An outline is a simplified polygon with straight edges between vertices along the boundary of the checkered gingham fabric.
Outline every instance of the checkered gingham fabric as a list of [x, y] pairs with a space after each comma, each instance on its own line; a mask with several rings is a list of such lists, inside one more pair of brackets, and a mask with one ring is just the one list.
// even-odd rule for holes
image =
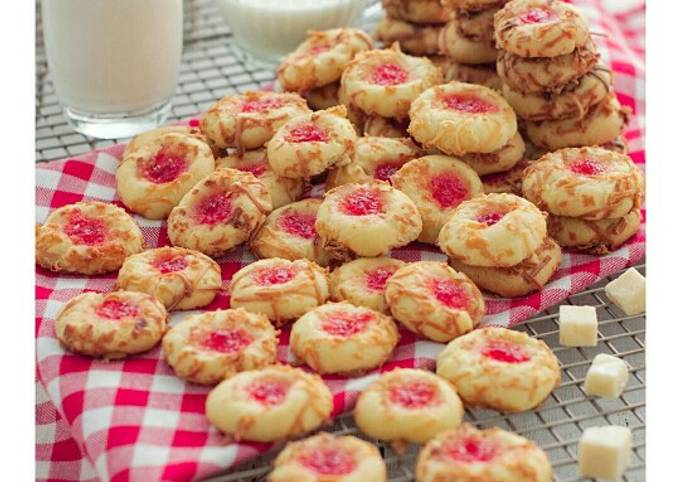
[[[37, 432], [36, 446], [37, 480], [136, 481], [183, 481], [201, 478], [253, 457], [268, 449], [268, 445], [251, 443], [225, 443], [218, 431], [210, 427], [204, 415], [204, 404], [208, 388], [181, 381], [161, 359], [160, 348], [121, 361], [105, 362], [68, 353], [59, 345], [54, 332], [54, 318], [64, 303], [84, 290], [110, 291], [116, 275], [86, 277], [56, 275], [38, 267], [36, 282], [36, 317], [38, 378], [36, 414]], [[623, 104], [632, 108], [634, 115], [626, 133], [633, 159], [644, 167], [643, 129], [644, 121], [644, 4], [617, 15], [610, 14], [598, 0], [574, 0], [588, 16], [604, 62], [616, 72], [615, 90]], [[538, 313], [602, 278], [638, 261], [645, 255], [644, 224], [641, 232], [616, 252], [600, 258], [578, 254], [566, 254], [557, 275], [541, 292], [519, 299], [488, 299], [488, 315], [482, 323], [508, 327]], [[114, 174], [123, 146], [115, 146], [72, 159], [41, 164], [37, 169], [37, 221], [41, 223], [54, 208], [81, 200], [116, 201]], [[389, 370], [396, 366], [433, 368], [435, 356], [443, 345], [421, 340], [402, 330], [402, 338], [392, 358], [381, 370]], [[376, 373], [358, 378], [325, 377], [334, 395], [334, 415], [351, 408], [359, 391], [376, 377]], [[164, 223], [136, 217], [149, 247], [169, 244]], [[220, 260], [225, 282], [244, 265], [255, 260], [245, 249], [238, 249]], [[445, 259], [439, 251], [419, 245], [413, 245], [392, 253], [396, 257], [409, 261]], [[293, 361], [288, 351], [288, 331], [284, 329], [278, 353], [280, 361]], [[228, 296], [221, 294], [206, 310], [229, 307]], [[183, 319], [188, 312], [172, 314], [171, 325]]]

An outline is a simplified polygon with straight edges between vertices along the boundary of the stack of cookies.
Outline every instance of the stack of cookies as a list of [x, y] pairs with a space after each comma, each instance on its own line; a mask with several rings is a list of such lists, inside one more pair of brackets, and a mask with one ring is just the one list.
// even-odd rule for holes
[[539, 148], [550, 151], [566, 147], [600, 145], [615, 142], [625, 127], [628, 116], [627, 110], [621, 107], [612, 90], [612, 72], [598, 64], [599, 55], [591, 37], [587, 20], [577, 8], [558, 0], [511, 0], [494, 17], [495, 41], [500, 50], [497, 62], [497, 72], [502, 81], [502, 93], [520, 117], [526, 121], [526, 130], [529, 140]]

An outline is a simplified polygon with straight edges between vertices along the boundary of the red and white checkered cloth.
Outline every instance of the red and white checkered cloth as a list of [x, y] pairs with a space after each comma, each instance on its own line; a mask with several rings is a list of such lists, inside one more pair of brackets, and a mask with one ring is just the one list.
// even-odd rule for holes
[[[218, 432], [210, 427], [204, 415], [204, 402], [208, 389], [179, 380], [160, 358], [160, 349], [121, 361], [105, 362], [70, 354], [61, 347], [55, 337], [53, 320], [60, 307], [69, 299], [85, 290], [110, 291], [116, 275], [88, 277], [56, 275], [37, 267], [36, 288], [36, 317], [38, 374], [36, 416], [36, 479], [55, 481], [126, 481], [183, 481], [205, 477], [266, 451], [268, 444], [243, 443], [226, 445]], [[606, 35], [596, 37], [605, 64], [610, 65], [616, 73], [615, 89], [622, 103], [634, 109], [634, 117], [626, 134], [633, 159], [644, 167], [643, 131], [644, 119], [644, 8], [643, 2], [626, 13], [611, 15], [598, 0], [574, 0], [591, 19], [592, 31]], [[557, 303], [600, 279], [638, 261], [645, 255], [644, 225], [639, 234], [617, 251], [601, 258], [568, 253], [554, 279], [539, 293], [513, 300], [489, 299], [485, 324], [511, 326]], [[85, 199], [116, 202], [114, 174], [123, 146], [115, 146], [77, 158], [38, 165], [36, 196], [38, 222], [42, 222], [53, 208]], [[392, 358], [382, 370], [389, 370], [396, 366], [433, 368], [435, 356], [443, 345], [417, 339], [413, 334], [402, 330], [402, 338]], [[325, 377], [334, 395], [334, 411], [336, 415], [352, 407], [358, 392], [376, 377], [372, 374], [361, 378]], [[169, 244], [164, 223], [137, 218], [147, 245], [152, 247]], [[411, 245], [392, 254], [404, 260], [445, 259], [437, 250], [419, 245]], [[245, 249], [238, 249], [220, 261], [225, 280], [253, 258]], [[284, 330], [278, 354], [281, 361], [291, 361], [288, 351], [288, 332]], [[221, 294], [208, 309], [228, 308], [228, 297]], [[188, 314], [184, 312], [172, 314], [171, 323], [176, 323]]]

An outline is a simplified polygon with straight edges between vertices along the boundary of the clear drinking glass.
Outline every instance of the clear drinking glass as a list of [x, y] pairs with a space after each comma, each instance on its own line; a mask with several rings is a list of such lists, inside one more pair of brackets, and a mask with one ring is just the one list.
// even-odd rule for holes
[[44, 39], [49, 69], [57, 95], [69, 122], [76, 131], [98, 138], [116, 138], [127, 137], [162, 124], [170, 111], [171, 99], [177, 83], [183, 40], [183, 21], [182, 0], [41, 0]]

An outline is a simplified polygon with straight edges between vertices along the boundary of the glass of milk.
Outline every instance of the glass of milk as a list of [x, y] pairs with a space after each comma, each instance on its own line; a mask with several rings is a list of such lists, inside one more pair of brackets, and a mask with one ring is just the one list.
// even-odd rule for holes
[[99, 138], [123, 138], [156, 127], [165, 121], [170, 110], [170, 102], [177, 83], [183, 40], [183, 21], [182, 0], [41, 0], [44, 38], [49, 70], [57, 95], [69, 122], [77, 132]]

